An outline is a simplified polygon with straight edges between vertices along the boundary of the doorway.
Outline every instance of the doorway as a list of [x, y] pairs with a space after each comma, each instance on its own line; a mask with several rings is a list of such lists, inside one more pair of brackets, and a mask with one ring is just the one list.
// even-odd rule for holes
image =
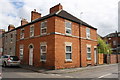
[[29, 65], [31, 65], [32, 67], [33, 63], [33, 45], [30, 45], [29, 48]]

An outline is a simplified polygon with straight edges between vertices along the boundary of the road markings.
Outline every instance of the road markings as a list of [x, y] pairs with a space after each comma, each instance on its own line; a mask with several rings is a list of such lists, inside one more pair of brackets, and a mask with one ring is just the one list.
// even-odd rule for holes
[[111, 73], [107, 74], [106, 74], [99, 77], [97, 78], [102, 78], [106, 76], [111, 75]]
[[71, 76], [64, 76], [67, 78], [74, 78]]
[[62, 75], [55, 74], [51, 74], [49, 75], [56, 76], [60, 76]]

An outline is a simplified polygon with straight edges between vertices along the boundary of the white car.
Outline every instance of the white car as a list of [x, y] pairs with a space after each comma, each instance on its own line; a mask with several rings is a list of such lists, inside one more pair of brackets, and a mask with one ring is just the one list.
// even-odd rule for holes
[[18, 57], [16, 56], [4, 55], [6, 56], [2, 56], [2, 65], [3, 67], [10, 66], [19, 66], [20, 65], [20, 61]]

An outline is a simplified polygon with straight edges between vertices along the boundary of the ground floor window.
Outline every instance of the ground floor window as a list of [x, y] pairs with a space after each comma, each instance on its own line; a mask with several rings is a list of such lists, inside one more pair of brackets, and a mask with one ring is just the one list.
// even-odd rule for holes
[[46, 43], [41, 43], [40, 46], [40, 61], [46, 61], [46, 59], [47, 47]]
[[91, 58], [91, 45], [87, 45], [87, 59], [90, 60]]
[[68, 42], [65, 42], [65, 57], [66, 55], [65, 60], [68, 61], [72, 61], [72, 43]]
[[23, 50], [23, 45], [20, 45], [20, 60], [24, 59], [23, 58], [23, 52], [24, 48]]

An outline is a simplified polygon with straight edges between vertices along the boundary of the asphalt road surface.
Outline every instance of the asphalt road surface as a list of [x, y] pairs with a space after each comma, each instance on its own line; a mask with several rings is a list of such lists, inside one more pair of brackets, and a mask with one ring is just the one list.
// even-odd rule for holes
[[118, 69], [118, 64], [114, 64], [112, 65], [106, 66], [89, 69], [79, 70], [75, 72], [66, 73], [60, 74], [53, 74], [49, 73], [49, 74], [44, 73], [40, 73], [29, 70], [24, 69], [19, 67], [10, 67], [2, 68], [2, 77], [5, 78], [97, 78], [95, 79], [99, 78], [97, 79], [104, 78], [118, 78], [118, 74], [120, 71]]

